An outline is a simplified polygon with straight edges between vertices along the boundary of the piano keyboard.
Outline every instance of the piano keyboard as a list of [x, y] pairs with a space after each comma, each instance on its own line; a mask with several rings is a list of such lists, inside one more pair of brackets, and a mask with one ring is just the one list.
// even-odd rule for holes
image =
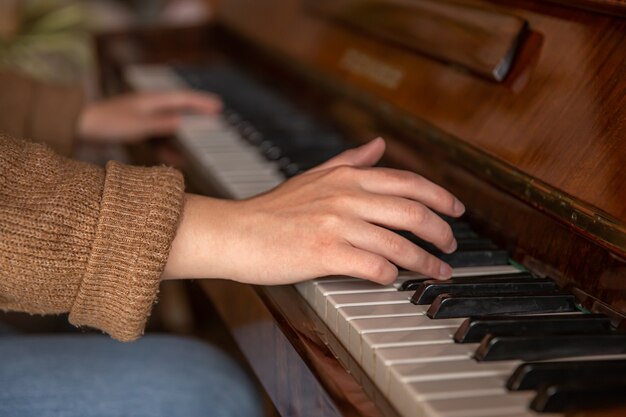
[[[459, 242], [459, 251], [445, 259], [455, 268], [448, 287], [412, 273], [402, 272], [394, 285], [383, 286], [347, 277], [321, 278], [295, 285], [298, 291], [403, 417], [528, 417], [539, 415], [528, 407], [546, 412], [561, 411], [571, 404], [584, 407], [592, 400], [589, 385], [571, 386], [583, 368], [613, 370], [611, 388], [603, 390], [605, 404], [615, 403], [626, 381], [623, 375], [626, 368], [626, 336], [613, 331], [607, 317], [580, 313], [572, 295], [561, 293], [550, 281], [536, 278], [508, 263], [507, 254], [490, 241], [477, 235], [466, 223], [455, 221], [451, 223]], [[194, 87], [203, 87], [222, 95], [227, 109], [224, 116], [187, 115], [177, 137], [188, 154], [202, 166], [207, 177], [218, 183], [228, 197], [244, 199], [271, 189], [288, 177], [317, 164], [344, 149], [341, 140], [248, 80], [219, 69], [198, 75], [197, 70], [186, 77]], [[137, 90], [148, 90], [176, 88], [186, 84], [174, 70], [164, 67], [130, 68], [126, 78]], [[235, 87], [253, 96], [243, 97], [223, 89]], [[446, 256], [411, 236], [405, 235], [439, 256]], [[537, 380], [554, 383], [552, 391], [537, 386]], [[273, 116], [262, 113], [269, 110], [276, 112]], [[263, 108], [260, 116], [253, 113]]]

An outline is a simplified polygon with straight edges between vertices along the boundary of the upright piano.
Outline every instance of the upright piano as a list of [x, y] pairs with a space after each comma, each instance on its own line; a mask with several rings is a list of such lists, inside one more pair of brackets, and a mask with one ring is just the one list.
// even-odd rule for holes
[[[228, 0], [221, 2], [216, 21], [206, 30], [203, 65], [140, 66], [127, 69], [127, 80], [137, 89], [162, 89], [185, 86], [213, 91], [224, 97], [225, 113], [218, 117], [187, 115], [176, 142], [188, 161], [189, 181], [206, 192], [232, 198], [247, 198], [271, 188], [347, 148], [382, 135], [388, 142], [384, 165], [418, 172], [449, 189], [465, 203], [468, 212], [461, 221], [449, 220], [460, 244], [454, 255], [439, 254], [454, 266], [454, 278], [440, 283], [403, 270], [395, 284], [385, 287], [347, 277], [325, 277], [293, 286], [259, 287], [209, 279], [201, 284], [282, 416], [514, 417], [548, 415], [626, 415], [626, 190], [626, 2], [615, 0], [534, 1], [526, 0]], [[399, 230], [435, 254], [437, 250]]]

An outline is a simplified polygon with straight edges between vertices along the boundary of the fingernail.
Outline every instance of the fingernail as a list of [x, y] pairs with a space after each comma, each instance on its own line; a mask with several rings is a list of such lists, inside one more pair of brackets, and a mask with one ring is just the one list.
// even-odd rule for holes
[[454, 210], [455, 214], [460, 216], [461, 215], [465, 212], [465, 206], [457, 199], [455, 199], [453, 210]]
[[440, 279], [447, 279], [451, 277], [453, 272], [451, 267], [447, 264], [442, 262], [440, 267], [439, 276]]

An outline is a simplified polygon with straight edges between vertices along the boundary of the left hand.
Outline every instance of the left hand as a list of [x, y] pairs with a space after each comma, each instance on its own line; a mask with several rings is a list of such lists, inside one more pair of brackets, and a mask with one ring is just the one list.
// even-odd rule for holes
[[133, 93], [94, 103], [87, 105], [79, 117], [77, 129], [78, 138], [88, 142], [129, 143], [137, 142], [152, 137], [169, 135], [175, 132], [180, 123], [181, 113], [186, 112], [192, 112], [204, 114], [215, 114], [221, 111], [221, 101], [217, 96], [193, 91], [182, 90], [169, 92]]

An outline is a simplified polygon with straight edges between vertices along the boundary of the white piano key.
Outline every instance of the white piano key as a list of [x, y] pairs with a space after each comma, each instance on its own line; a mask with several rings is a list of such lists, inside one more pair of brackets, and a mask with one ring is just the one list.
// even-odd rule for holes
[[379, 387], [386, 387], [388, 383], [389, 370], [390, 366], [401, 364], [416, 363], [431, 363], [458, 360], [471, 358], [476, 348], [476, 344], [429, 344], [431, 345], [400, 347], [380, 348], [375, 350], [375, 365], [369, 369], [365, 369], [374, 379], [376, 383]]
[[308, 280], [297, 283], [294, 285], [297, 290], [304, 299], [308, 301], [307, 296], [309, 289], [312, 285], [312, 281]]
[[243, 184], [266, 183], [272, 183], [278, 185], [283, 182], [283, 178], [280, 174], [276, 172], [272, 172], [265, 174], [258, 175], [258, 173], [250, 174], [243, 173], [239, 172], [234, 175], [231, 173], [223, 173], [219, 175], [220, 179], [230, 184]]
[[327, 297], [331, 295], [346, 294], [359, 294], [368, 293], [391, 292], [397, 292], [398, 290], [396, 285], [390, 285], [386, 286], [368, 281], [360, 280], [355, 282], [349, 281], [323, 282], [316, 285], [316, 293], [314, 299], [314, 304], [319, 308], [323, 308], [326, 302]]
[[361, 281], [361, 280], [355, 278], [344, 276], [332, 276], [328, 277], [323, 277], [314, 279], [309, 281], [312, 284], [306, 289], [308, 290], [305, 296], [312, 308], [314, 305], [314, 297], [317, 290], [317, 286], [325, 282], [353, 282], [355, 283]]
[[129, 65], [124, 70], [124, 78], [135, 90], [142, 91], [168, 91], [187, 88], [186, 84], [175, 72], [172, 68], [162, 65]]
[[501, 417], [509, 415], [528, 413], [528, 405], [535, 394], [534, 392], [511, 392], [506, 394], [479, 396], [451, 399], [444, 399], [428, 400], [421, 402], [430, 414], [427, 415], [434, 417]]
[[[495, 266], [488, 266], [466, 267], [453, 268], [453, 277], [475, 276], [522, 273], [522, 271], [516, 267], [511, 265], [497, 265]], [[408, 278], [413, 275], [416, 278], [421, 278], [425, 276], [408, 271], [401, 271], [398, 275]]]
[[479, 396], [498, 396], [507, 394], [502, 379], [493, 377], [477, 378], [471, 380], [453, 381], [439, 381], [407, 384], [391, 390], [388, 396], [390, 400], [398, 409], [402, 414], [407, 416], [424, 414], [427, 409], [426, 401], [441, 400], [453, 401], [456, 399]]
[[349, 329], [352, 320], [376, 318], [391, 317], [418, 316], [426, 314], [428, 306], [418, 306], [408, 302], [400, 304], [389, 304], [370, 306], [358, 306], [342, 307], [337, 310], [336, 320], [332, 323], [328, 323], [335, 333], [349, 333]]
[[[433, 320], [424, 315], [420, 316], [414, 316], [383, 318], [359, 319], [352, 321], [350, 329], [349, 336], [339, 335], [341, 340], [347, 339], [348, 347], [358, 361], [361, 357], [361, 346], [363, 342], [362, 337], [365, 335], [375, 333], [399, 332], [403, 331], [408, 332], [422, 333], [421, 330], [444, 329], [451, 329], [437, 335], [437, 338], [430, 341], [433, 343], [437, 343], [442, 340], [446, 343], [453, 343], [451, 336], [458, 326], [458, 320], [454, 319], [446, 320]], [[430, 334], [427, 336], [434, 336], [434, 334]], [[415, 344], [424, 344], [415, 342]]]
[[362, 294], [343, 294], [331, 295], [327, 297], [325, 308], [320, 308], [316, 310], [318, 314], [328, 322], [336, 322], [337, 316], [337, 309], [342, 307], [353, 306], [370, 306], [386, 304], [399, 304], [410, 303], [409, 298], [412, 293], [410, 292], [393, 291], [391, 292], [368, 293]]
[[[365, 368], [373, 369], [375, 365], [376, 355], [377, 349], [395, 347], [416, 346], [434, 344], [453, 343], [452, 337], [456, 329], [456, 325], [451, 327], [437, 328], [433, 329], [426, 327], [407, 330], [399, 330], [391, 329], [388, 331], [361, 333], [360, 353], [359, 362]], [[359, 350], [356, 346], [356, 341], [353, 343], [351, 339], [349, 348], [357, 354]]]
[[[465, 358], [450, 361], [436, 362], [427, 362], [393, 365], [389, 368], [390, 374], [389, 383], [406, 383], [432, 381], [440, 381], [457, 380], [469, 378], [504, 376], [509, 376], [521, 362], [515, 361], [478, 362], [471, 358]], [[387, 387], [380, 387], [383, 389], [387, 390]]]

